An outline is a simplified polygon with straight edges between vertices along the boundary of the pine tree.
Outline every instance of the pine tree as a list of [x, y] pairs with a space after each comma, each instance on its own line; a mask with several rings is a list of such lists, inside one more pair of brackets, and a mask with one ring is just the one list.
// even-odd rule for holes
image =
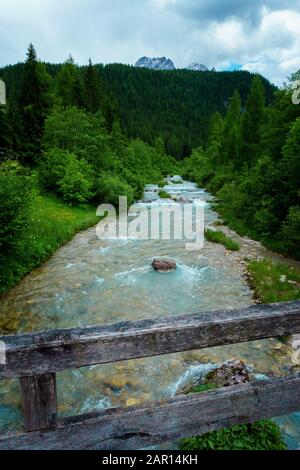
[[265, 93], [263, 84], [261, 78], [255, 75], [247, 102], [243, 125], [243, 140], [244, 144], [243, 153], [243, 159], [247, 160], [253, 165], [258, 154], [258, 148], [260, 141], [260, 128], [263, 122], [265, 111]]
[[84, 89], [79, 70], [77, 66], [74, 61], [73, 57], [70, 55], [63, 65], [61, 69], [57, 75], [56, 80], [55, 93], [61, 105], [66, 107], [69, 106], [84, 107]]
[[241, 116], [242, 116], [241, 112], [242, 106], [241, 98], [239, 92], [236, 90], [234, 94], [230, 100], [225, 120], [224, 127], [224, 163], [229, 162], [233, 162], [234, 166], [240, 165], [240, 157], [242, 141]]
[[7, 147], [7, 128], [5, 111], [5, 107], [0, 105], [0, 160], [2, 160], [4, 155], [4, 153]]
[[84, 76], [84, 99], [85, 109], [93, 114], [100, 110], [101, 106], [101, 94], [100, 77], [97, 71], [93, 65], [90, 58], [89, 63]]
[[221, 115], [218, 112], [213, 115], [211, 122], [208, 144], [206, 153], [209, 160], [213, 166], [217, 166], [223, 163], [223, 159], [223, 154], [222, 156], [223, 148], [224, 127], [224, 123]]
[[300, 165], [300, 118], [297, 118], [291, 127], [290, 132], [289, 132], [282, 152], [283, 158], [280, 166], [282, 178], [285, 185], [285, 193], [282, 198], [287, 199], [289, 205], [300, 204]]
[[24, 67], [19, 103], [23, 129], [23, 134], [22, 138], [23, 144], [22, 152], [27, 162], [31, 163], [37, 159], [40, 153], [40, 144], [44, 126], [44, 122], [51, 104], [50, 93], [50, 88], [51, 80], [44, 67], [38, 60], [34, 47], [31, 43], [28, 49], [26, 61]]

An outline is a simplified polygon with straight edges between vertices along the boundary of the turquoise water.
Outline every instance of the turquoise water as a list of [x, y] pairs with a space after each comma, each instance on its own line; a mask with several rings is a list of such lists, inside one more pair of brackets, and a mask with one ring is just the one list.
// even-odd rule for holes
[[[113, 323], [118, 321], [169, 316], [202, 311], [213, 311], [217, 309], [247, 306], [252, 303], [252, 294], [242, 275], [242, 271], [232, 260], [230, 256], [224, 256], [224, 247], [206, 242], [204, 248], [198, 251], [186, 251], [184, 241], [172, 240], [98, 240], [95, 227], [79, 234], [68, 244], [59, 250], [46, 264], [29, 275], [13, 290], [1, 299], [0, 314], [0, 324], [4, 333]], [[181, 387], [192, 383], [210, 370], [228, 359], [240, 358], [245, 361], [253, 374], [284, 375], [292, 369], [291, 351], [287, 345], [275, 339], [237, 345], [92, 367], [58, 374], [58, 390], [59, 412], [62, 416], [79, 414], [119, 406], [130, 406], [150, 400], [159, 400], [173, 396]], [[17, 380], [0, 382], [0, 428], [2, 433], [22, 428], [20, 389]], [[205, 221], [207, 225], [217, 219], [217, 215], [210, 207], [211, 196], [191, 183], [186, 182], [181, 185], [169, 185], [168, 191], [175, 195], [205, 201]], [[176, 271], [165, 274], [154, 272], [150, 265], [155, 257], [168, 257], [176, 260], [178, 267]], [[291, 446], [300, 441], [298, 424], [294, 425], [295, 415], [291, 418], [285, 418], [281, 423], [283, 429], [288, 429], [287, 437]]]

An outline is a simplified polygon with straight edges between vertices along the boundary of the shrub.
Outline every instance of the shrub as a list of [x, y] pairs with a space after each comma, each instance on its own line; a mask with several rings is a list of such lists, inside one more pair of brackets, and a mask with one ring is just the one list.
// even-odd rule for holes
[[31, 173], [16, 162], [12, 161], [0, 164], [0, 255], [8, 250], [12, 249], [18, 243], [19, 239], [27, 225], [29, 217], [30, 206], [33, 196], [33, 190], [35, 183], [35, 178]]
[[132, 187], [117, 176], [105, 173], [97, 180], [95, 192], [95, 196], [99, 199], [98, 203], [99, 202], [109, 203], [113, 205], [117, 208], [119, 204], [119, 196], [126, 196], [128, 203], [128, 207], [133, 203], [134, 199], [134, 191]]
[[165, 190], [161, 190], [160, 192], [159, 190], [159, 197], [162, 199], [166, 199], [171, 198], [170, 194], [166, 191]]
[[66, 202], [75, 203], [81, 203], [86, 201], [91, 198], [92, 194], [93, 178], [92, 171], [89, 165], [83, 159], [78, 160], [76, 156], [68, 151], [55, 148], [48, 151], [43, 154], [43, 158], [39, 165], [38, 169], [41, 182], [44, 188], [62, 197]]

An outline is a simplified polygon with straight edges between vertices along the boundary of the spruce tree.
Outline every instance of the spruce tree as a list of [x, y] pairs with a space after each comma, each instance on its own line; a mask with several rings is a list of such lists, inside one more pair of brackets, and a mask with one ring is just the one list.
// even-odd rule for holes
[[225, 119], [224, 128], [224, 163], [232, 162], [236, 166], [240, 165], [240, 156], [242, 141], [241, 116], [242, 116], [241, 112], [242, 106], [241, 98], [237, 89], [234, 94], [230, 100], [227, 112]]
[[246, 110], [243, 123], [243, 159], [247, 161], [248, 160], [250, 164], [254, 164], [258, 154], [260, 139], [260, 128], [263, 122], [265, 111], [265, 93], [264, 86], [260, 77], [255, 75], [252, 85], [249, 96], [247, 101]]
[[22, 142], [22, 151], [25, 161], [31, 163], [37, 160], [41, 151], [40, 144], [44, 126], [44, 122], [48, 112], [51, 103], [50, 94], [50, 86], [51, 80], [44, 67], [38, 60], [34, 46], [30, 43], [27, 54], [27, 59], [24, 66], [19, 103], [23, 129]]
[[84, 90], [83, 85], [78, 67], [75, 63], [73, 57], [70, 55], [63, 65], [56, 78], [55, 94], [60, 104], [65, 107], [69, 106], [84, 107]]
[[101, 106], [101, 94], [100, 77], [97, 71], [93, 65], [91, 59], [89, 59], [89, 64], [86, 70], [84, 77], [84, 101], [85, 107], [88, 112], [95, 113], [100, 110]]
[[224, 123], [221, 115], [217, 112], [212, 117], [210, 130], [208, 144], [206, 154], [212, 166], [217, 166], [223, 163], [223, 149], [224, 127]]

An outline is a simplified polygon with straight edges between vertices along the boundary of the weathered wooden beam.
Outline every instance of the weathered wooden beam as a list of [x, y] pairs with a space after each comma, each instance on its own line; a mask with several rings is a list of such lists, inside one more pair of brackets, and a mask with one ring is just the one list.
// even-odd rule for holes
[[190, 314], [182, 316], [132, 322], [126, 322], [110, 325], [76, 329], [56, 330], [27, 334], [0, 337], [0, 341], [4, 341], [6, 348], [6, 364], [0, 366], [0, 378], [24, 377], [38, 374], [51, 373], [64, 370], [137, 358], [147, 357], [203, 348], [243, 342], [291, 334], [300, 333], [300, 301], [277, 304], [254, 306], [237, 310], [224, 310], [199, 314]]
[[56, 380], [56, 375], [52, 373], [48, 374], [38, 375], [31, 377], [24, 377], [20, 379], [22, 395], [22, 400], [25, 432], [29, 432], [47, 429], [55, 426], [57, 422], [57, 403]]
[[255, 422], [259, 419], [283, 415], [300, 410], [300, 375], [293, 377], [273, 379], [268, 381], [251, 383], [239, 386], [227, 387], [203, 393], [180, 396], [163, 403], [153, 403], [133, 408], [109, 410], [105, 412], [66, 419], [55, 429], [42, 432], [37, 432], [0, 439], [0, 450], [9, 449], [18, 450], [22, 449], [33, 450], [57, 449], [62, 450], [83, 449], [102, 450], [115, 450], [135, 449], [166, 442], [175, 441], [184, 437], [193, 436], [238, 424]]

